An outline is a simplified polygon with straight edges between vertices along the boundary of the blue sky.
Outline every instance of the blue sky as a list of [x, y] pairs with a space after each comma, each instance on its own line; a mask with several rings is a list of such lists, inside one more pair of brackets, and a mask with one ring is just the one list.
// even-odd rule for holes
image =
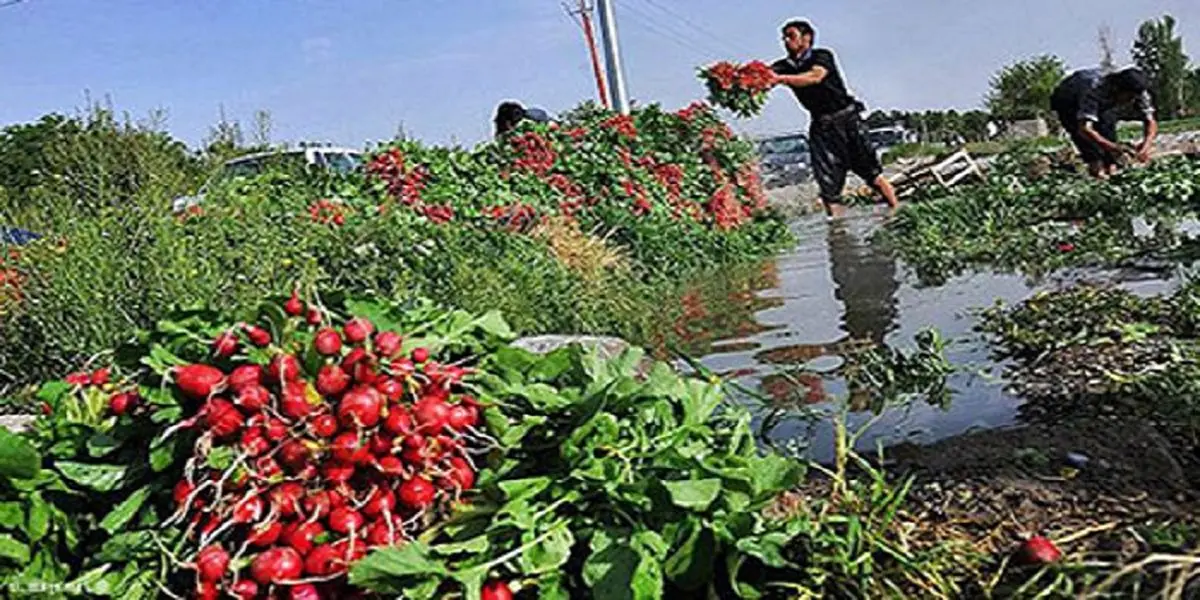
[[[169, 131], [195, 145], [217, 119], [222, 104], [228, 116], [248, 122], [257, 108], [272, 113], [275, 141], [322, 140], [359, 147], [391, 137], [402, 122], [409, 133], [430, 141], [473, 143], [489, 136], [491, 115], [497, 102], [510, 98], [558, 112], [596, 95], [583, 37], [557, 0], [29, 0], [0, 10], [0, 124], [29, 121], [51, 111], [72, 112], [91, 98], [110, 97], [116, 108], [142, 118], [153, 109], [167, 109]], [[903, 0], [857, 0], [853, 2], [785, 2], [778, 0], [616, 0], [630, 95], [643, 103], [658, 102], [673, 109], [703, 95], [694, 67], [717, 59], [771, 59], [780, 55], [777, 27], [796, 15], [812, 19], [818, 30], [818, 44], [835, 49], [852, 89], [871, 107], [917, 109], [978, 107], [991, 74], [1006, 63], [1038, 53], [1058, 53], [1073, 67], [1092, 66], [1099, 60], [1097, 30], [1104, 24], [1113, 30], [1122, 62], [1140, 21], [1170, 12], [1200, 63], [1200, 3], [1193, 0]], [[757, 134], [803, 128], [807, 119], [787, 92], [777, 90], [761, 118], [734, 123], [737, 130]]]

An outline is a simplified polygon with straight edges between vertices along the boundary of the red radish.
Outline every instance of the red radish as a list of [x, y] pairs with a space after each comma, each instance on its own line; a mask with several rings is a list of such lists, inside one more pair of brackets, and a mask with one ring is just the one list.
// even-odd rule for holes
[[332, 531], [343, 534], [349, 534], [353, 531], [357, 531], [361, 530], [365, 522], [364, 517], [358, 512], [348, 507], [341, 507], [333, 509], [328, 519], [329, 526]]
[[481, 594], [481, 600], [512, 600], [513, 594], [508, 584], [502, 581], [493, 580], [487, 583], [483, 588]]
[[306, 497], [303, 502], [304, 513], [307, 518], [314, 519], [319, 519], [324, 517], [329, 514], [332, 508], [329, 493], [323, 490], [311, 494]]
[[257, 459], [255, 463], [255, 469], [259, 477], [270, 479], [282, 473], [281, 469], [277, 461], [268, 456], [264, 456]]
[[246, 429], [241, 436], [240, 445], [243, 451], [250, 457], [257, 457], [261, 456], [270, 450], [271, 444], [263, 435], [260, 429]]
[[389, 412], [383, 427], [389, 432], [395, 435], [406, 435], [411, 434], [414, 430], [412, 419], [407, 409], [402, 406], [398, 406], [389, 407]]
[[307, 583], [293, 586], [289, 591], [289, 600], [321, 600], [322, 597], [315, 585]]
[[288, 434], [288, 425], [281, 420], [272, 418], [268, 420], [265, 430], [267, 439], [274, 442], [278, 442], [284, 439]]
[[475, 473], [470, 464], [465, 459], [458, 457], [452, 457], [449, 461], [449, 467], [450, 473], [445, 477], [452, 488], [465, 491], [473, 488], [475, 481]]
[[246, 335], [252, 344], [258, 347], [265, 347], [270, 345], [272, 340], [271, 334], [266, 330], [260, 327], [251, 325], [246, 325], [245, 328]]
[[255, 384], [242, 387], [237, 393], [236, 399], [236, 404], [245, 409], [252, 412], [258, 412], [270, 404], [271, 400], [271, 394], [266, 388], [260, 385]]
[[310, 307], [307, 312], [306, 317], [306, 321], [309, 325], [314, 326], [319, 325], [322, 321], [322, 317], [321, 313], [318, 309]]
[[293, 292], [292, 296], [284, 303], [284, 312], [290, 316], [300, 316], [305, 312], [305, 308], [297, 293]]
[[284, 543], [298, 551], [302, 555], [307, 555], [313, 548], [315, 539], [326, 531], [319, 521], [310, 521], [301, 523], [286, 530], [282, 537]]
[[196, 600], [218, 600], [219, 596], [219, 590], [217, 586], [214, 582], [206, 581], [202, 581], [197, 584], [195, 595]]
[[453, 430], [459, 432], [463, 432], [476, 424], [477, 416], [471, 408], [462, 404], [451, 406], [447, 419], [447, 424]]
[[355, 467], [352, 463], [336, 462], [326, 462], [322, 467], [322, 475], [329, 481], [335, 483], [343, 483], [348, 481], [354, 476]]
[[342, 482], [327, 490], [329, 497], [331, 507], [335, 508], [347, 505], [349, 501], [348, 499], [354, 495], [354, 491]]
[[398, 458], [394, 456], [385, 456], [377, 460], [377, 467], [383, 474], [391, 476], [401, 476], [404, 472], [404, 466], [402, 461]]
[[383, 358], [391, 358], [399, 352], [401, 347], [402, 339], [398, 333], [391, 331], [382, 331], [377, 334], [374, 339], [374, 349], [376, 354]]
[[364, 440], [360, 440], [359, 433], [352, 431], [347, 431], [335, 437], [330, 447], [334, 459], [348, 464], [363, 463], [370, 460], [370, 453], [368, 445]]
[[238, 337], [231, 332], [225, 332], [218, 335], [212, 343], [212, 351], [215, 356], [223, 358], [227, 358], [233, 356], [237, 351], [239, 343]]
[[75, 372], [77, 373], [72, 373], [66, 376], [65, 380], [68, 384], [76, 386], [86, 386], [90, 384], [90, 374], [83, 372]]
[[303, 419], [313, 412], [314, 406], [310, 403], [308, 395], [308, 383], [299, 379], [298, 381], [290, 381], [285, 384], [280, 406], [280, 412], [291, 419]]
[[301, 370], [299, 362], [295, 356], [288, 354], [277, 354], [270, 361], [267, 372], [269, 380], [272, 384], [283, 382], [296, 380], [301, 374]]
[[280, 447], [278, 460], [282, 465], [295, 471], [302, 469], [306, 464], [310, 457], [311, 453], [305, 443], [297, 439], [293, 439], [286, 442]]
[[304, 487], [298, 483], [292, 482], [285, 482], [272, 489], [269, 493], [269, 497], [272, 505], [277, 513], [285, 517], [294, 516], [297, 512], [305, 492]]
[[228, 381], [229, 386], [235, 391], [239, 391], [247, 387], [259, 385], [262, 382], [264, 373], [263, 368], [259, 365], [252, 364], [250, 365], [242, 365], [235, 368], [229, 376]]
[[340, 353], [342, 346], [342, 340], [341, 336], [335, 329], [329, 328], [324, 328], [317, 332], [314, 339], [314, 346], [318, 353], [324, 356], [333, 356]]
[[138, 403], [138, 396], [133, 393], [118, 393], [110, 397], [109, 402], [109, 409], [112, 414], [116, 416], [123, 416]]
[[401, 539], [401, 528], [390, 528], [386, 522], [382, 521], [378, 521], [368, 527], [367, 536], [367, 544], [372, 547], [393, 545]]
[[310, 576], [326, 576], [346, 571], [346, 564], [345, 560], [332, 545], [324, 544], [315, 547], [307, 556], [304, 563], [304, 573]]
[[411, 360], [405, 357], [402, 357], [391, 362], [389, 366], [390, 372], [395, 376], [403, 380], [408, 378], [415, 373], [415, 368]]
[[196, 557], [196, 567], [200, 582], [217, 582], [223, 577], [227, 570], [230, 558], [227, 552], [218, 544], [213, 544], [202, 549]]
[[225, 374], [220, 370], [209, 365], [197, 364], [175, 367], [172, 371], [173, 377], [177, 386], [186, 397], [196, 400], [206, 400], [212, 395], [222, 390], [226, 382]]
[[395, 494], [389, 489], [385, 487], [377, 487], [370, 494], [367, 501], [362, 508], [363, 515], [373, 518], [382, 516], [385, 513], [394, 513], [396, 501]]
[[352, 371], [354, 366], [360, 362], [370, 359], [365, 349], [358, 347], [359, 348], [354, 348], [342, 359], [342, 367], [348, 372]]
[[244, 417], [235, 405], [226, 400], [219, 398], [215, 398], [206, 403], [202, 411], [207, 426], [216, 438], [225, 439], [241, 431], [244, 421]]
[[254, 600], [258, 594], [258, 585], [255, 581], [248, 579], [241, 579], [230, 588], [230, 593], [240, 600]]
[[283, 527], [277, 520], [259, 524], [251, 529], [247, 536], [247, 540], [249, 544], [255, 547], [263, 548], [271, 546], [275, 544], [281, 536]]
[[373, 326], [371, 322], [364, 318], [355, 318], [347, 322], [343, 328], [346, 340], [354, 344], [359, 344], [363, 342], [370, 336], [373, 331]]
[[296, 478], [305, 481], [310, 481], [316, 479], [320, 474], [320, 470], [315, 464], [307, 463], [295, 473]]
[[332, 364], [322, 366], [317, 376], [316, 385], [317, 391], [324, 396], [336, 396], [342, 393], [349, 387], [350, 381], [350, 375], [340, 367]]
[[337, 414], [340, 424], [346, 428], [362, 427], [367, 428], [373, 427], [379, 422], [384, 405], [384, 400], [381, 394], [372, 387], [360, 386], [346, 393], [339, 404]]
[[[173, 487], [173, 498], [175, 503], [178, 508], [183, 508], [197, 487], [185, 480], [181, 480]], [[203, 503], [199, 497], [194, 502], [197, 508], [202, 507]]]
[[261, 498], [256, 492], [253, 492], [235, 505], [232, 514], [232, 520], [237, 523], [250, 523], [255, 522], [261, 519], [265, 510], [265, 504]]
[[1033, 536], [1024, 543], [1019, 550], [1019, 556], [1023, 563], [1031, 565], [1043, 565], [1056, 562], [1061, 558], [1062, 554], [1060, 550], [1052, 541], [1045, 537], [1041, 536]]
[[402, 483], [398, 488], [399, 500], [406, 507], [417, 510], [422, 510], [432, 505], [436, 492], [434, 487], [430, 481], [421, 476], [417, 476]]
[[362, 543], [355, 543], [352, 548], [348, 539], [343, 539], [331, 544], [341, 563], [347, 565], [353, 563], [362, 558], [366, 555], [367, 551], [366, 545]]
[[451, 408], [442, 400], [430, 397], [424, 397], [413, 406], [413, 416], [419, 431], [431, 433], [439, 433], [443, 431], [447, 424]]
[[423, 347], [419, 347], [412, 351], [411, 356], [413, 362], [419, 364], [423, 363], [427, 361], [429, 357], [429, 350]]
[[374, 386], [376, 390], [385, 396], [389, 401], [394, 402], [400, 401], [404, 394], [404, 387], [399, 381], [393, 378], [386, 377], [376, 378]]
[[337, 419], [333, 416], [326, 413], [315, 418], [312, 422], [310, 428], [314, 435], [321, 438], [330, 438], [337, 434], [338, 430], [338, 426]]
[[94, 386], [101, 386], [107, 384], [110, 379], [110, 369], [106, 368], [102, 368], [94, 371], [89, 378], [90, 384]]
[[47, 402], [43, 401], [40, 405], [41, 410], [42, 414], [47, 416], [52, 414], [53, 410], [52, 406]]
[[354, 364], [351, 372], [352, 376], [356, 382], [366, 385], [374, 384], [379, 377], [372, 360], [362, 360]]
[[251, 577], [261, 585], [282, 584], [296, 579], [301, 575], [303, 562], [301, 556], [291, 547], [276, 547], [265, 551], [256, 556], [250, 565]]
[[394, 444], [394, 438], [386, 433], [378, 432], [369, 439], [369, 451], [376, 456], [385, 456], [391, 454]]

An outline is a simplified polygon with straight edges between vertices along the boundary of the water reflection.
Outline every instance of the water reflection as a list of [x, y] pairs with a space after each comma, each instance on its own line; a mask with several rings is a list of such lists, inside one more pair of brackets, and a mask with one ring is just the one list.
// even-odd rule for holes
[[887, 336], [897, 325], [897, 304], [896, 295], [900, 285], [896, 275], [896, 258], [883, 242], [871, 239], [866, 243], [860, 242], [850, 230], [850, 225], [845, 219], [830, 223], [827, 234], [830, 268], [835, 287], [834, 295], [844, 306], [842, 321], [844, 330], [852, 340], [869, 340], [876, 344], [882, 344]]

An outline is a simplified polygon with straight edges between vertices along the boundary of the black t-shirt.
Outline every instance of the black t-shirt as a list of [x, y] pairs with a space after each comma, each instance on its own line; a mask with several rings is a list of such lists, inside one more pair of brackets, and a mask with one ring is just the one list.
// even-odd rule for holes
[[775, 62], [771, 67], [777, 75], [798, 75], [806, 73], [816, 66], [826, 68], [827, 74], [821, 83], [804, 87], [792, 87], [793, 92], [800, 103], [815, 116], [819, 116], [838, 112], [857, 102], [848, 92], [833, 54], [830, 50], [817, 48], [811, 50], [797, 60], [788, 57]]

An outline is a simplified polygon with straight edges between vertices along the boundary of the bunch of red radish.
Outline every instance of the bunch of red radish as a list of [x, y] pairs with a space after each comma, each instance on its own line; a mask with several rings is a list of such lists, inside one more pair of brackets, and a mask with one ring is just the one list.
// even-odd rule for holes
[[[299, 356], [309, 349], [275, 338], [264, 328], [244, 324], [215, 338], [211, 350], [221, 365], [195, 364], [174, 368], [170, 378], [183, 396], [200, 404], [194, 416], [178, 426], [200, 427], [201, 436], [173, 495], [178, 509], [171, 522], [188, 522], [188, 537], [195, 544], [196, 598], [349, 598], [363, 596], [344, 579], [349, 566], [373, 548], [403, 544], [445, 514], [475, 482], [476, 472], [470, 455], [487, 451], [489, 438], [479, 430], [480, 405], [460, 386], [469, 369], [434, 361], [423, 347], [401, 355], [402, 336], [392, 331], [376, 331], [369, 319], [353, 318], [337, 329], [324, 324], [325, 315], [294, 296], [283, 306], [298, 330], [308, 329], [321, 365], [315, 372], [305, 372]], [[266, 366], [240, 360], [245, 344], [267, 349], [272, 357]], [[233, 450], [232, 466], [211, 467], [209, 458], [218, 447]], [[506, 583], [493, 581], [488, 589], [508, 590]]]

